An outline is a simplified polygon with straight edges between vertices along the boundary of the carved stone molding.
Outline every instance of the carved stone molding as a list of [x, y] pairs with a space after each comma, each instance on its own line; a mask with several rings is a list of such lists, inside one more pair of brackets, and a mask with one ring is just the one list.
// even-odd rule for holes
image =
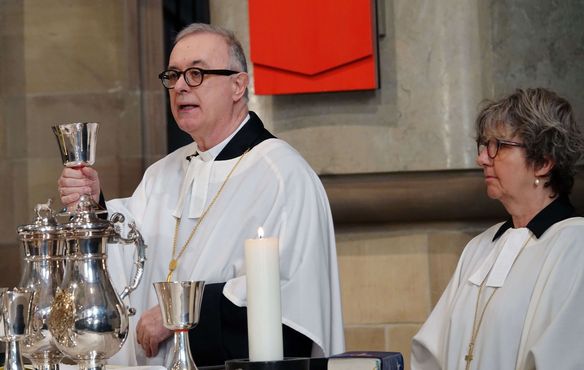
[[[499, 201], [489, 199], [486, 194], [482, 170], [451, 170], [441, 171], [343, 175], [323, 175], [321, 179], [328, 195], [331, 206], [334, 221], [336, 225], [432, 222], [454, 221], [465, 222], [503, 220], [508, 216]], [[578, 210], [584, 209], [584, 174], [577, 175], [571, 199]]]

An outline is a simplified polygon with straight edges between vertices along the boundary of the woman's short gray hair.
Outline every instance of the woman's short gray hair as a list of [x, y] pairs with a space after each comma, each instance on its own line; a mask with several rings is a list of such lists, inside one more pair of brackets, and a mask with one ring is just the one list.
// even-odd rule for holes
[[572, 108], [569, 102], [555, 93], [543, 88], [518, 89], [512, 94], [498, 101], [488, 102], [478, 115], [476, 122], [477, 134], [479, 138], [484, 138], [487, 133], [495, 132], [499, 129], [504, 128], [510, 129], [514, 136], [519, 136], [525, 144], [527, 163], [537, 168], [545, 164], [546, 159], [553, 161], [554, 165], [544, 186], [550, 186], [555, 194], [569, 194], [573, 186], [576, 163], [582, 158], [584, 151], [584, 133], [575, 120]]
[[223, 27], [202, 23], [193, 23], [181, 30], [177, 35], [175, 39], [175, 44], [184, 38], [190, 35], [200, 33], [209, 33], [218, 35], [222, 37], [226, 40], [229, 50], [230, 59], [231, 59], [229, 68], [241, 72], [247, 72], [247, 64], [245, 55], [241, 44], [237, 39], [232, 31], [222, 28]]

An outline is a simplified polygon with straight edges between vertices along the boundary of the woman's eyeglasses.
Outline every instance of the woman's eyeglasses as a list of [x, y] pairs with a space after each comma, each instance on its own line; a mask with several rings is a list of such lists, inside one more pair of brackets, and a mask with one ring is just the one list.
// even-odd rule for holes
[[520, 143], [512, 141], [501, 139], [494, 138], [487, 141], [483, 139], [477, 139], [477, 154], [480, 155], [485, 148], [490, 159], [494, 159], [497, 155], [501, 146], [521, 147], [526, 148], [525, 144]]

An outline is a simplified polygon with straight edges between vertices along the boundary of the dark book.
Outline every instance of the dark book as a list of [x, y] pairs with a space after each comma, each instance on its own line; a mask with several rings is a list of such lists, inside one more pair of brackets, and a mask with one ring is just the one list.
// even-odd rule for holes
[[310, 370], [327, 370], [327, 368], [328, 358], [324, 357], [322, 358], [311, 358], [310, 361]]
[[360, 351], [354, 351], [350, 352], [347, 352], [330, 357], [327, 366], [327, 370], [404, 370], [403, 355], [398, 352], [382, 352]]

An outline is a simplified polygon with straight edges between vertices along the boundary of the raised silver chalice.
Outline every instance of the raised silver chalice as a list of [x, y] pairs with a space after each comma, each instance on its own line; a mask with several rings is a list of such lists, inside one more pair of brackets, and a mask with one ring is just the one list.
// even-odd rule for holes
[[[62, 161], [64, 167], [79, 169], [92, 166], [95, 162], [96, 154], [97, 134], [100, 123], [92, 122], [80, 122], [76, 123], [69, 123], [52, 126], [52, 130], [57, 140]], [[97, 214], [107, 213], [102, 207], [90, 197], [88, 198]], [[69, 216], [73, 213], [65, 208], [57, 215], [62, 216]]]
[[157, 282], [153, 284], [155, 289], [160, 307], [162, 312], [163, 324], [167, 329], [174, 331], [174, 345], [171, 359], [167, 366], [167, 370], [197, 370], [196, 366], [191, 353], [188, 338], [188, 330], [195, 327], [199, 320], [200, 310], [204, 288], [204, 281], [181, 281], [179, 282]]
[[53, 126], [52, 129], [56, 137], [58, 142], [62, 160], [64, 166], [67, 167], [77, 168], [87, 166], [92, 166], [95, 162], [97, 134], [99, 123], [91, 122], [83, 122], [81, 123], [70, 123]]
[[20, 350], [20, 341], [24, 339], [28, 334], [30, 321], [32, 316], [32, 308], [33, 292], [29, 290], [17, 288], [0, 288], [0, 340], [6, 342], [6, 354], [4, 370], [24, 370], [22, 358]]

